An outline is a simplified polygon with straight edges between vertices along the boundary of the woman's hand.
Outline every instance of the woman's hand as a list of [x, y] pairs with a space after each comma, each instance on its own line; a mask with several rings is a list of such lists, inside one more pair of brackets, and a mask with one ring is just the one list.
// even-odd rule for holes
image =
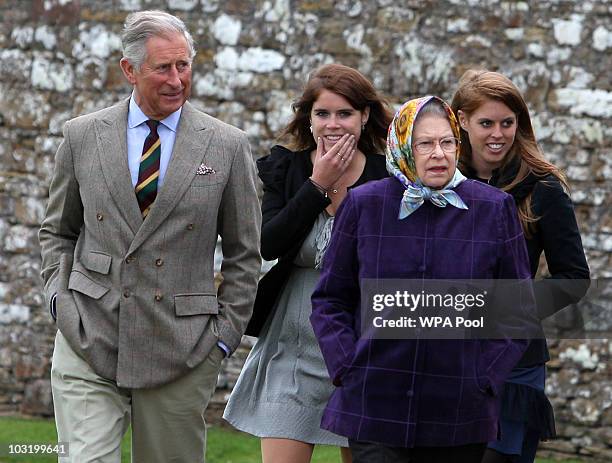
[[324, 153], [324, 144], [322, 139], [318, 136], [317, 143], [317, 149], [313, 165], [313, 173], [311, 177], [314, 182], [327, 190], [331, 188], [345, 172], [350, 164], [356, 151], [355, 135], [346, 134], [328, 151]]

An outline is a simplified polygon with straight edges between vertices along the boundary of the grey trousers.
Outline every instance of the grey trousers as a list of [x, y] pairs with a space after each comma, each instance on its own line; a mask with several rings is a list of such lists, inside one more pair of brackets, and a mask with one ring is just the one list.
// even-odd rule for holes
[[204, 361], [189, 373], [173, 382], [151, 389], [126, 389], [117, 387], [115, 382], [98, 376], [85, 361], [73, 351], [59, 330], [56, 336], [52, 363], [51, 380], [58, 440], [69, 444], [69, 456], [58, 459], [60, 463], [85, 463], [90, 462], [121, 463], [121, 441], [130, 423], [132, 427], [132, 463], [158, 463], [177, 462], [192, 463], [205, 461], [206, 424], [204, 418], [204, 413], [216, 385], [217, 377], [224, 354], [220, 348], [215, 347]]

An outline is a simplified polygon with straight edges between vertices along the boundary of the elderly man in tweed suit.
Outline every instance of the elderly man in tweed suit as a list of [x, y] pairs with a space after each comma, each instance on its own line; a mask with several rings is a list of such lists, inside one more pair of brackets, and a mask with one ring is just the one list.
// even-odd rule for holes
[[[120, 441], [130, 423], [132, 427], [132, 459], [138, 462], [203, 462], [206, 436], [203, 413], [213, 392], [222, 359], [236, 349], [250, 316], [260, 269], [259, 236], [261, 212], [256, 192], [256, 174], [246, 134], [195, 109], [186, 101], [190, 93], [193, 40], [180, 19], [157, 10], [130, 14], [125, 22], [121, 68], [134, 89], [130, 98], [116, 105], [69, 121], [64, 128], [64, 139], [57, 152], [47, 211], [40, 232], [45, 292], [59, 330], [56, 337], [51, 376], [59, 441], [69, 442], [69, 456], [59, 461], [86, 462], [120, 462]], [[222, 236], [224, 258], [222, 266], [223, 284], [215, 290], [212, 258], [218, 234]]]

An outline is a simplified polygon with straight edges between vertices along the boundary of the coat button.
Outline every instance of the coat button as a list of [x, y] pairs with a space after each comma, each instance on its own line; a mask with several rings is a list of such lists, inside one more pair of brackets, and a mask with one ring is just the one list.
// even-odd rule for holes
[[101, 213], [97, 213], [96, 217], [98, 221], [102, 221], [103, 219], [103, 215]]
[[125, 262], [128, 264], [134, 261], [135, 259], [136, 258], [132, 255], [130, 255], [126, 257]]
[[159, 258], [157, 260], [156, 258], [155, 264], [156, 266], [161, 267], [163, 264], [163, 259]]
[[188, 224], [186, 228], [188, 229], [186, 230], [192, 230], [194, 229], [194, 225], [195, 224], [191, 223], [189, 224]]
[[159, 302], [160, 301], [163, 299], [163, 295], [161, 293], [157, 293], [154, 297], [155, 301]]
[[413, 397], [414, 393], [414, 391], [413, 390], [409, 390], [406, 392], [406, 396], [409, 397]]
[[130, 291], [126, 289], [125, 291], [124, 289], [123, 295], [125, 298], [129, 298], [131, 295]]
[[421, 273], [422, 272], [426, 270], [426, 266], [427, 265], [423, 264], [419, 266], [418, 269]]

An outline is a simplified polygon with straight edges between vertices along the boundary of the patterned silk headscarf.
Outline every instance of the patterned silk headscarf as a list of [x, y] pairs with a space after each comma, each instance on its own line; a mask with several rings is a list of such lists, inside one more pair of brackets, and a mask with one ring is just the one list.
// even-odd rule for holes
[[453, 189], [467, 179], [456, 167], [454, 175], [450, 182], [441, 189], [432, 189], [422, 184], [421, 180], [417, 174], [412, 148], [412, 135], [414, 127], [414, 122], [420, 110], [432, 99], [439, 100], [446, 111], [453, 134], [458, 140], [460, 136], [459, 125], [450, 107], [441, 99], [435, 96], [427, 96], [411, 100], [402, 105], [395, 115], [388, 130], [386, 157], [386, 164], [388, 172], [402, 183], [406, 189], [401, 201], [399, 219], [403, 219], [419, 208], [427, 200], [439, 207], [444, 207], [448, 204], [461, 209], [468, 209], [467, 206]]

